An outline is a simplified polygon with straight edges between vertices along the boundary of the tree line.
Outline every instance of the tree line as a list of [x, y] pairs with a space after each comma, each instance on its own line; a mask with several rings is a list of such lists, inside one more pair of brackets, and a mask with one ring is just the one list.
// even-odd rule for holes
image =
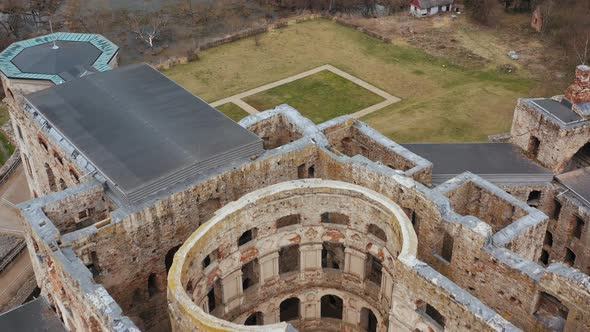
[[338, 12], [349, 13], [361, 13], [366, 16], [371, 16], [376, 14], [378, 5], [383, 6], [389, 14], [391, 14], [408, 8], [409, 2], [408, 0], [259, 0], [258, 2], [264, 5], [268, 5], [283, 9], [295, 11], [297, 10], [324, 11], [332, 13]]
[[510, 11], [533, 13], [536, 9], [540, 12], [543, 21], [541, 33], [547, 38], [551, 40], [564, 49], [566, 53], [565, 60], [573, 64], [578, 63], [585, 63], [589, 61], [588, 57], [590, 44], [590, 0], [464, 0], [465, 6], [470, 16], [476, 21], [483, 24], [493, 25], [495, 11], [502, 9]]

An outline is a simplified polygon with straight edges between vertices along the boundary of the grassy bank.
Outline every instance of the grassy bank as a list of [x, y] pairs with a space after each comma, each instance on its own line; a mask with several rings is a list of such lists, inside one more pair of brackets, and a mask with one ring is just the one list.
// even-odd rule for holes
[[[378, 87], [404, 100], [367, 116], [362, 119], [385, 135], [400, 142], [451, 142], [484, 141], [488, 135], [509, 131], [514, 106], [518, 97], [527, 96], [535, 83], [522, 72], [515, 74], [505, 74], [491, 70], [474, 70], [453, 66], [443, 58], [434, 58], [420, 50], [405, 45], [387, 44], [353, 29], [338, 25], [329, 20], [317, 20], [294, 25], [262, 35], [259, 47], [252, 38], [224, 45], [202, 52], [200, 61], [178, 66], [164, 72], [170, 77], [194, 93], [211, 102], [327, 64], [333, 65]], [[288, 97], [291, 104], [305, 103], [306, 95]], [[329, 118], [337, 109], [326, 110], [324, 118]], [[339, 103], [334, 103], [334, 107], [340, 107]]]

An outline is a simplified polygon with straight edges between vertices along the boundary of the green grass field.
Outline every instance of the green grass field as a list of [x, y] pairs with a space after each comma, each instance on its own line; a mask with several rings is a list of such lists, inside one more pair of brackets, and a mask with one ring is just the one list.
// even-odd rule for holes
[[328, 71], [323, 71], [318, 73], [266, 91], [247, 97], [244, 101], [260, 111], [267, 110], [285, 103], [295, 108], [315, 123], [320, 123], [342, 115], [353, 113], [383, 101], [383, 98], [348, 80]]
[[[263, 35], [258, 47], [252, 37], [201, 52], [199, 61], [171, 68], [164, 73], [192, 92], [211, 102], [327, 64], [337, 67], [374, 85], [404, 100], [369, 115], [362, 119], [385, 135], [399, 142], [457, 142], [486, 141], [487, 135], [508, 132], [517, 98], [527, 96], [536, 84], [523, 69], [512, 75], [489, 70], [475, 70], [454, 66], [444, 59], [431, 57], [419, 49], [404, 45], [387, 44], [353, 29], [342, 26], [328, 20], [314, 20], [279, 29]], [[337, 113], [337, 109], [326, 110], [325, 118]], [[298, 99], [295, 95], [289, 102], [295, 104]], [[301, 101], [308, 97], [300, 96]]]
[[[11, 156], [14, 151], [14, 147], [3, 132], [0, 132], [0, 145], [1, 143], [0, 152], [0, 166], [4, 164], [9, 157]], [[9, 117], [8, 110], [6, 105], [0, 102], [0, 126], [4, 125], [8, 120], [9, 122]]]
[[237, 122], [250, 114], [246, 112], [241, 108], [233, 103], [230, 102], [217, 107], [217, 109], [226, 115], [233, 120]]

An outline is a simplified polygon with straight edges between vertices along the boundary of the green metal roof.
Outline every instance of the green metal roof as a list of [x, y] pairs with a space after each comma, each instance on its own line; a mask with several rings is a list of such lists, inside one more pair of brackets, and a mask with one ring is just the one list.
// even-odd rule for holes
[[[110, 70], [111, 68], [108, 64], [118, 51], [119, 47], [101, 35], [59, 32], [39, 37], [13, 43], [2, 52], [0, 54], [0, 71], [9, 78], [43, 80], [48, 80], [57, 85], [67, 81], [57, 73], [53, 74], [46, 74], [30, 72], [23, 72], [13, 61], [23, 50], [54, 42], [81, 42], [89, 43], [101, 52], [97, 58], [92, 58], [92, 67], [96, 70], [101, 72]], [[76, 63], [72, 63], [72, 67], [76, 66]], [[38, 57], [45, 56], [40, 53]]]

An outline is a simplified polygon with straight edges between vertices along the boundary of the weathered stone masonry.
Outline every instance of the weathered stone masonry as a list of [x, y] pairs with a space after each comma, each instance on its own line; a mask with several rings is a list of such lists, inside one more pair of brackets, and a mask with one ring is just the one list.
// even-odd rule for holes
[[[138, 207], [113, 207], [109, 223], [99, 223], [59, 236], [56, 227], [53, 241], [61, 240], [61, 245], [55, 245], [58, 253], [68, 251], [76, 254], [78, 265], [94, 272], [94, 281], [108, 291], [102, 301], [115, 301], [125, 315], [131, 318], [140, 329], [153, 330], [168, 329], [166, 294], [167, 257], [220, 208], [250, 192], [287, 181], [313, 176], [319, 178], [347, 182], [376, 192], [403, 208], [418, 235], [417, 258], [400, 265], [400, 272], [393, 275], [394, 294], [393, 309], [399, 317], [413, 318], [402, 322], [395, 316], [385, 318], [394, 326], [409, 330], [435, 328], [438, 323], [421, 310], [435, 307], [449, 329], [459, 324], [456, 329], [510, 329], [510, 322], [523, 329], [549, 330], [546, 324], [537, 317], [542, 300], [548, 296], [554, 297], [568, 308], [566, 327], [573, 330], [588, 328], [589, 321], [582, 314], [588, 306], [588, 277], [556, 262], [546, 269], [532, 261], [539, 255], [542, 241], [536, 241], [545, 230], [548, 217], [473, 175], [465, 175], [434, 191], [404, 174], [407, 170], [396, 170], [358, 155], [349, 157], [334, 150], [321, 131], [329, 132], [331, 125], [322, 125], [319, 129], [287, 106], [247, 118], [240, 123], [248, 129], [260, 122], [287, 121], [302, 137], [293, 141], [288, 140], [253, 161], [238, 165], [228, 165], [226, 169], [194, 180], [192, 184], [183, 184]], [[446, 196], [462, 184], [487, 190], [487, 203], [514, 206], [516, 212], [509, 226], [502, 228], [503, 223], [491, 225], [473, 216], [461, 216], [453, 211], [453, 205]], [[38, 228], [38, 220], [43, 220], [52, 227], [53, 222], [44, 216], [42, 209], [48, 199], [60, 200], [70, 195], [75, 188], [62, 193], [54, 194], [22, 207], [25, 215], [32, 225], [31, 234]], [[118, 316], [102, 314], [96, 318], [101, 326], [112, 329]], [[92, 302], [82, 301], [90, 310], [71, 312], [79, 320], [89, 320], [87, 312], [99, 311]], [[71, 199], [67, 210], [88, 210], [87, 206]], [[62, 297], [52, 289], [44, 291], [55, 299]], [[51, 241], [41, 240], [39, 246], [48, 248]], [[409, 161], [416, 158], [409, 153], [401, 151]], [[221, 249], [218, 254], [224, 257], [230, 252]], [[232, 314], [237, 321], [248, 317]], [[334, 124], [355, 119], [334, 120]], [[47, 270], [47, 266], [38, 266], [37, 270]], [[551, 281], [564, 279], [568, 282], [558, 283]], [[257, 264], [264, 264], [261, 256]]]
[[[585, 201], [559, 181], [543, 184], [503, 183], [503, 190], [471, 173], [461, 174], [435, 187], [432, 183], [433, 164], [387, 138], [359, 121], [345, 115], [316, 126], [287, 105], [244, 118], [239, 124], [261, 138], [264, 148], [250, 158], [233, 161], [152, 193], [140, 203], [130, 204], [118, 199], [98, 170], [26, 100], [26, 94], [51, 87], [64, 80], [49, 80], [37, 75], [0, 74], [31, 191], [39, 198], [21, 205], [30, 257], [43, 295], [69, 330], [94, 331], [242, 330], [421, 331], [590, 331], [590, 292], [589, 211]], [[534, 160], [558, 173], [588, 166], [590, 131], [588, 117], [590, 68], [580, 66], [576, 81], [563, 97], [555, 97], [552, 111], [539, 106], [534, 99], [520, 100], [515, 111], [511, 140]], [[116, 46], [96, 35], [110, 52], [96, 71], [107, 71], [117, 66]], [[0, 58], [4, 69], [13, 65]], [[565, 106], [575, 113], [560, 113]]]

